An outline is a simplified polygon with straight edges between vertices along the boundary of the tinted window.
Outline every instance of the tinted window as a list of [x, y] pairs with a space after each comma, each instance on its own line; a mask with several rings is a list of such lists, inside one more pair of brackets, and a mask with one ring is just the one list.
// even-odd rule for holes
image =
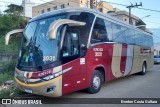
[[107, 32], [104, 20], [100, 18], [97, 18], [95, 22], [94, 27], [92, 33], [91, 43], [93, 43], [104, 42], [109, 41]]
[[126, 41], [127, 44], [135, 44], [135, 40], [134, 35], [135, 37], [135, 31], [131, 29], [129, 29], [125, 31]]
[[78, 31], [71, 30], [67, 30], [65, 36], [63, 46], [63, 57], [65, 57], [77, 55], [79, 54], [79, 39], [78, 34], [79, 36]]
[[72, 30], [74, 29], [70, 30], [70, 27], [66, 28], [68, 29], [65, 34], [65, 36], [62, 49], [62, 63], [64, 64], [76, 59], [80, 57], [80, 51], [79, 46], [80, 48], [79, 43], [79, 32], [76, 30]]
[[87, 45], [90, 32], [92, 24], [93, 24], [93, 21], [95, 17], [95, 15], [91, 13], [81, 12], [78, 12], [74, 13], [70, 13], [69, 19], [77, 21], [85, 22], [87, 24], [84, 26], [78, 26], [70, 27], [71, 29], [75, 29], [79, 31], [80, 35], [80, 44], [82, 44]]
[[108, 36], [109, 41], [112, 41], [113, 37], [112, 39], [112, 23], [108, 21], [105, 20], [105, 24]]
[[129, 29], [127, 28], [122, 26], [114, 23], [112, 24], [113, 36], [113, 40], [112, 41], [120, 43], [126, 43], [126, 36], [125, 32]]

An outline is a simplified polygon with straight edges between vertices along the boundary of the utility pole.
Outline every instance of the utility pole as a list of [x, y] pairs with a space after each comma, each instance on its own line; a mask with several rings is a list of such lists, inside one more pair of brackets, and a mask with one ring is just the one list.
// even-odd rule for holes
[[132, 8], [142, 6], [142, 2], [139, 3], [141, 4], [137, 4], [137, 2], [134, 6], [131, 2], [131, 5], [127, 6], [126, 8], [130, 9], [129, 10], [129, 24], [133, 25], [132, 24], [134, 23], [132, 23], [131, 10]]

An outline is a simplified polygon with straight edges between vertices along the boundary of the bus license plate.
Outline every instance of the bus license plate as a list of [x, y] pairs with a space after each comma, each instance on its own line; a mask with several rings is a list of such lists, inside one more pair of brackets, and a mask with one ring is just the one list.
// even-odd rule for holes
[[32, 93], [32, 89], [25, 88], [24, 91], [28, 93]]

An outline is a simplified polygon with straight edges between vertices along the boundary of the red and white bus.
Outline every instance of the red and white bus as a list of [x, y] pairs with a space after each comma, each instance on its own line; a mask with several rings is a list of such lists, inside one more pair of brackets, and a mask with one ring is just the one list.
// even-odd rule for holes
[[41, 95], [52, 97], [56, 97], [60, 96], [83, 89], [87, 89], [91, 94], [96, 93], [100, 91], [102, 83], [117, 79], [118, 78], [137, 73], [145, 74], [147, 70], [153, 66], [153, 40], [152, 35], [136, 28], [136, 27], [125, 23], [112, 17], [94, 10], [86, 8], [69, 8], [65, 9], [59, 10], [49, 12], [36, 17], [30, 20], [28, 24], [24, 30], [22, 29], [16, 30], [9, 32], [6, 36], [6, 44], [8, 44], [10, 35], [19, 32], [23, 32], [23, 37], [19, 51], [19, 56], [15, 71], [15, 80], [19, 85], [20, 89], [26, 92]]

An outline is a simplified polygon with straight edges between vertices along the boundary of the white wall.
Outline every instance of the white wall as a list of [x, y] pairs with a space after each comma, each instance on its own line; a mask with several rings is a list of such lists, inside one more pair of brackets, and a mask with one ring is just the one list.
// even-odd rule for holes
[[35, 6], [35, 3], [33, 3], [29, 0], [23, 0], [22, 3], [24, 16], [30, 18], [32, 18], [32, 7]]

